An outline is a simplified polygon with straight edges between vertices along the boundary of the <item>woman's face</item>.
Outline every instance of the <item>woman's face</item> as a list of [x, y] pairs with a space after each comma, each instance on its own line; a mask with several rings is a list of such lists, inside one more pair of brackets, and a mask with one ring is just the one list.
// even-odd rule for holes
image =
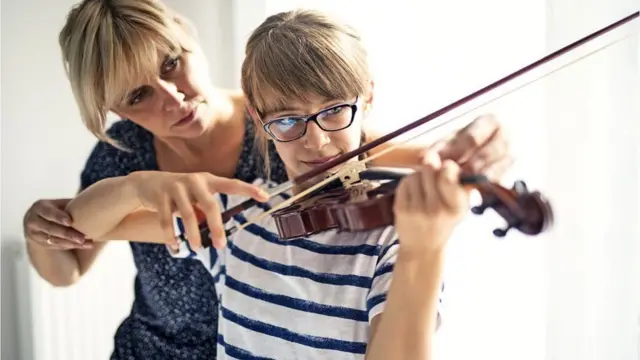
[[326, 162], [344, 153], [354, 150], [360, 146], [363, 115], [362, 102], [356, 98], [331, 100], [321, 98], [317, 96], [310, 96], [308, 102], [292, 101], [280, 110], [265, 114], [261, 122], [267, 125], [267, 133], [273, 140], [279, 155], [284, 162], [290, 176], [294, 177], [302, 174], [321, 164]]
[[140, 80], [138, 85], [130, 90], [123, 103], [112, 109], [119, 116], [130, 120], [145, 128], [157, 136], [162, 137], [193, 138], [202, 134], [208, 126], [214, 115], [212, 104], [213, 87], [210, 81], [208, 65], [204, 55], [199, 47], [195, 47], [194, 52], [183, 52], [177, 56], [159, 55], [157, 76]]

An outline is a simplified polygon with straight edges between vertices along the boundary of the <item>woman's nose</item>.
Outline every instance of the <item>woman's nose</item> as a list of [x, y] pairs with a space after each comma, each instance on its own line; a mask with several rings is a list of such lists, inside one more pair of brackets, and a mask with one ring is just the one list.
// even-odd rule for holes
[[163, 107], [165, 111], [172, 111], [181, 108], [185, 98], [185, 95], [179, 91], [175, 83], [170, 82], [162, 80], [160, 80], [158, 85], [159, 91], [163, 97]]

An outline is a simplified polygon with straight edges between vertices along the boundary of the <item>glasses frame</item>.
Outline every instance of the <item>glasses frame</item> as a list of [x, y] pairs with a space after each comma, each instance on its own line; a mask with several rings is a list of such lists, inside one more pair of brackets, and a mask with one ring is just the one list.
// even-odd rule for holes
[[[305, 136], [306, 134], [309, 122], [314, 122], [321, 130], [328, 132], [334, 132], [343, 130], [351, 126], [355, 118], [356, 113], [358, 109], [357, 103], [359, 98], [357, 96], [353, 103], [346, 103], [338, 104], [322, 110], [310, 115], [299, 117], [298, 121], [304, 121], [304, 129], [300, 135], [292, 139], [284, 140], [279, 139], [274, 133], [269, 130], [270, 125], [276, 122], [284, 119], [293, 117], [294, 116], [284, 117], [280, 117], [269, 121], [263, 124], [263, 130], [267, 133], [276, 141], [284, 143], [297, 140]], [[345, 106], [350, 107], [352, 111], [351, 118], [347, 125], [338, 129], [334, 129], [328, 130], [323, 127], [317, 119], [319, 115], [328, 111]]]

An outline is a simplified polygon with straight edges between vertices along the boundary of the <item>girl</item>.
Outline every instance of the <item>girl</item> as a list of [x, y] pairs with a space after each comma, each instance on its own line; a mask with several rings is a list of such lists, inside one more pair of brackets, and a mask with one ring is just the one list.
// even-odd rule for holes
[[[255, 188], [273, 185], [267, 178], [258, 178], [250, 185], [204, 173], [185, 174], [142, 171], [98, 182], [80, 194], [67, 207], [78, 230], [99, 241], [114, 239], [149, 242], [172, 242], [171, 252], [175, 257], [195, 257], [203, 263], [214, 279], [219, 302], [218, 358], [310, 358], [429, 359], [432, 333], [439, 323], [437, 309], [445, 245], [452, 231], [468, 208], [467, 191], [458, 185], [459, 166], [450, 160], [442, 161], [435, 155], [424, 160], [422, 166], [399, 184], [394, 207], [397, 222], [392, 227], [357, 233], [329, 231], [307, 238], [285, 241], [278, 239], [273, 221], [269, 216], [225, 240], [219, 213], [250, 197], [264, 201], [267, 195]], [[259, 141], [271, 140], [290, 177], [304, 173], [316, 165], [361, 145], [363, 124], [374, 95], [365, 52], [356, 31], [314, 11], [293, 11], [272, 16], [254, 31], [247, 44], [242, 73], [242, 83], [254, 121], [264, 130]], [[202, 249], [193, 204], [206, 214], [216, 248]], [[282, 201], [284, 196], [278, 196], [233, 218], [226, 226], [244, 222]], [[176, 234], [190, 243], [173, 242]], [[172, 222], [172, 210], [177, 210], [181, 216]], [[232, 189], [241, 196], [222, 194]], [[115, 204], [105, 209], [104, 203]]]

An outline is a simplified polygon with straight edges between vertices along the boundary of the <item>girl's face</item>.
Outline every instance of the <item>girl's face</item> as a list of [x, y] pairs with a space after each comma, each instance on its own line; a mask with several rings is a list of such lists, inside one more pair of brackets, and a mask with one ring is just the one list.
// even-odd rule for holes
[[213, 117], [212, 98], [213, 88], [209, 78], [208, 64], [202, 51], [198, 47], [192, 52], [184, 52], [173, 56], [161, 55], [158, 60], [157, 76], [146, 79], [141, 79], [138, 84], [129, 91], [122, 103], [112, 110], [121, 117], [128, 119], [147, 129], [155, 135], [162, 137], [193, 138], [202, 134]]
[[363, 102], [359, 97], [348, 99], [325, 99], [318, 96], [308, 96], [306, 102], [296, 101], [291, 101], [281, 108], [266, 114], [260, 119], [268, 135], [274, 142], [279, 155], [287, 168], [290, 177], [296, 177], [342, 154], [358, 148], [361, 144], [362, 125], [364, 117]]

